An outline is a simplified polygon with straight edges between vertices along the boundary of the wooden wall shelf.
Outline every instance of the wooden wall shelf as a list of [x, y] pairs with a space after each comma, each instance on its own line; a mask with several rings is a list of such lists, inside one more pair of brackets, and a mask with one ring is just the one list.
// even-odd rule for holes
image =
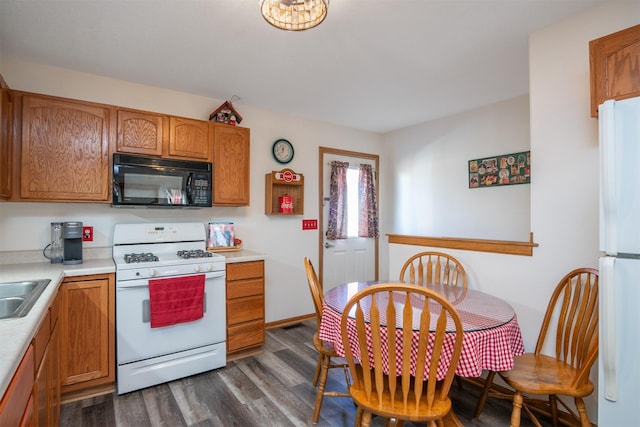
[[[279, 171], [273, 171], [265, 176], [265, 214], [270, 215], [304, 215], [304, 176], [289, 169], [283, 169]], [[282, 213], [280, 207], [280, 197], [287, 195], [293, 197], [293, 211], [290, 213]]]

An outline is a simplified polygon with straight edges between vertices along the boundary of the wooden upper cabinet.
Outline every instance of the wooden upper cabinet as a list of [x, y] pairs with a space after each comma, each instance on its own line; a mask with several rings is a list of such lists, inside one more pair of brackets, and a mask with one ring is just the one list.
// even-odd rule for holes
[[46, 96], [26, 94], [22, 98], [22, 117], [20, 195], [21, 199], [38, 200], [81, 201], [109, 201], [109, 147], [111, 110], [109, 106]]
[[12, 112], [11, 95], [0, 75], [0, 199], [7, 199], [11, 194], [11, 175], [12, 171], [11, 166], [11, 122]]
[[116, 151], [131, 154], [146, 155], [193, 160], [211, 161], [212, 151], [211, 124], [206, 121], [171, 116], [150, 112], [119, 108], [118, 113], [117, 136]]
[[213, 205], [240, 206], [249, 205], [250, 199], [250, 129], [227, 125], [214, 124], [213, 162]]
[[606, 100], [613, 99], [617, 100], [640, 96], [640, 24], [589, 42], [590, 55], [591, 105], [591, 117], [598, 117], [598, 106]]
[[164, 140], [167, 135], [167, 116], [148, 112], [119, 109], [117, 122], [117, 142], [116, 151], [125, 153], [161, 156], [163, 152]]
[[210, 122], [171, 116], [169, 119], [169, 138], [168, 153], [169, 157], [177, 157], [193, 159], [197, 159], [205, 161], [211, 161], [212, 144], [211, 131], [212, 124]]

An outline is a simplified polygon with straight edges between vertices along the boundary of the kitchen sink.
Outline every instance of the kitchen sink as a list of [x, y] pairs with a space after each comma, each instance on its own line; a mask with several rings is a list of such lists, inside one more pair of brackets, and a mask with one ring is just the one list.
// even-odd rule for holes
[[28, 313], [51, 280], [44, 279], [42, 280], [32, 280], [0, 283], [0, 319], [8, 319], [22, 317], [28, 314]]

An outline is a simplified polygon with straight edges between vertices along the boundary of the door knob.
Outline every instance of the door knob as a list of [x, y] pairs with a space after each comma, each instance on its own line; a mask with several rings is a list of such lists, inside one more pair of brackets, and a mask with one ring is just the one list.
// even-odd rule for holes
[[328, 243], [325, 243], [324, 247], [327, 248], [331, 248], [335, 246]]

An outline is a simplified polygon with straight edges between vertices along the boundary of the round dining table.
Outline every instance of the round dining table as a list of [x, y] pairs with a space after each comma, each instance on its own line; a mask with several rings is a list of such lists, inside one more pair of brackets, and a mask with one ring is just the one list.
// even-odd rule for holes
[[[446, 285], [423, 285], [446, 297], [454, 306], [460, 316], [464, 330], [462, 350], [455, 375], [472, 378], [481, 376], [483, 370], [504, 371], [513, 369], [514, 357], [524, 353], [524, 347], [521, 333], [516, 314], [512, 307], [502, 299], [476, 290]], [[348, 300], [361, 290], [378, 283], [390, 283], [383, 281], [364, 281], [344, 284], [328, 290], [325, 294], [319, 336], [322, 340], [331, 343], [339, 356], [345, 357], [340, 328], [342, 312]], [[416, 370], [414, 365], [412, 371]]]

